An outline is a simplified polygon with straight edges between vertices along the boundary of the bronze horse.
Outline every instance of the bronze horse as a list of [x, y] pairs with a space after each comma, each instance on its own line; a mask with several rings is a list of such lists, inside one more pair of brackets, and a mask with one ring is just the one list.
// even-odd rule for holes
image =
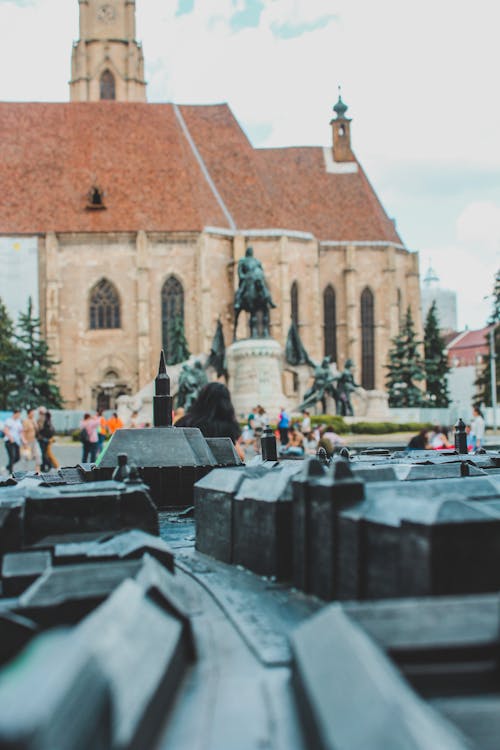
[[[250, 314], [249, 325], [251, 338], [269, 337], [270, 333], [269, 331], [270, 319], [269, 309], [273, 305], [262, 274], [262, 278], [257, 277], [252, 284], [247, 284], [241, 294], [236, 297], [234, 308], [234, 324], [233, 341], [236, 341], [236, 334], [238, 321], [240, 313], [244, 310]], [[261, 317], [259, 321], [259, 313], [261, 313]], [[261, 332], [258, 331], [261, 326]]]

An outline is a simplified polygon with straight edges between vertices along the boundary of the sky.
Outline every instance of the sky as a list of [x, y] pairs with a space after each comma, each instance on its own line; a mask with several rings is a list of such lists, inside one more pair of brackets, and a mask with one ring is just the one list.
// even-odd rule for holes
[[[254, 147], [331, 144], [330, 121], [339, 83], [349, 110], [353, 148], [407, 247], [420, 253], [422, 277], [432, 262], [443, 286], [457, 291], [460, 327], [482, 327], [490, 311], [494, 275], [500, 267], [500, 74], [500, 3], [496, 0], [376, 0], [137, 0], [137, 37], [144, 46], [149, 101], [187, 103], [228, 102]], [[0, 0], [0, 101], [68, 101], [71, 43], [78, 38], [78, 0]]]

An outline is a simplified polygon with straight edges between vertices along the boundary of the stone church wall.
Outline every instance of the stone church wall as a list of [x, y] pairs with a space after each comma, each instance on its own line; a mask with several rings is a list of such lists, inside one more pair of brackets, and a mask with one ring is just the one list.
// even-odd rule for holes
[[[375, 387], [383, 390], [390, 339], [397, 333], [400, 318], [409, 303], [412, 307], [418, 330], [420, 326], [417, 255], [385, 245], [349, 245], [320, 243], [306, 235], [298, 236], [259, 231], [240, 235], [209, 230], [202, 233], [125, 233], [49, 235], [40, 242], [41, 307], [47, 339], [54, 355], [62, 361], [59, 367], [59, 383], [68, 408], [88, 408], [95, 405], [95, 394], [111, 375], [131, 393], [138, 391], [154, 377], [158, 354], [162, 344], [162, 286], [173, 275], [183, 286], [185, 333], [190, 351], [195, 354], [208, 353], [219, 315], [223, 324], [226, 346], [231, 343], [233, 336], [232, 305], [237, 284], [237, 262], [250, 244], [262, 264], [277, 308], [271, 311], [271, 335], [284, 346], [291, 319], [291, 286], [297, 283], [299, 332], [306, 349], [316, 362], [324, 355], [323, 293], [329, 283], [335, 289], [336, 298], [338, 367], [349, 357], [355, 361], [358, 375], [361, 369], [361, 328], [360, 295], [367, 285], [374, 295], [375, 331]], [[113, 283], [120, 298], [121, 328], [94, 330], [90, 328], [89, 296], [93, 286], [103, 278]], [[247, 336], [246, 314], [242, 314], [238, 329], [238, 338]]]

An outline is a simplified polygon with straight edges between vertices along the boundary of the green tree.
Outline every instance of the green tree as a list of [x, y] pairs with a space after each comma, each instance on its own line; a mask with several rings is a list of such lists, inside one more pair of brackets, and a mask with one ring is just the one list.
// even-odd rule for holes
[[23, 357], [23, 367], [20, 376], [16, 395], [18, 403], [24, 406], [32, 406], [43, 405], [49, 408], [63, 408], [63, 400], [56, 382], [56, 375], [54, 370], [58, 362], [50, 356], [48, 346], [41, 334], [41, 325], [40, 318], [34, 315], [31, 296], [28, 301], [27, 312], [19, 314], [16, 338]]
[[187, 360], [190, 355], [184, 330], [184, 325], [182, 317], [177, 314], [171, 321], [169, 327], [167, 360], [167, 364], [173, 365]]
[[[500, 403], [500, 324], [500, 292], [500, 271], [498, 271], [495, 277], [494, 288], [492, 296], [493, 300], [493, 305], [491, 314], [487, 322], [490, 325], [496, 325], [494, 332], [494, 353], [496, 364], [496, 389], [497, 403]], [[476, 402], [483, 403], [488, 406], [492, 405], [491, 395], [490, 342], [490, 337], [488, 333], [486, 337], [489, 354], [474, 384], [476, 388]]]
[[450, 369], [444, 343], [439, 330], [439, 324], [435, 301], [434, 300], [427, 314], [424, 330], [424, 354], [425, 360], [426, 394], [430, 406], [440, 408], [447, 408], [450, 403], [447, 378]]
[[16, 396], [16, 391], [18, 387], [19, 376], [22, 371], [24, 360], [23, 352], [20, 351], [15, 342], [14, 337], [14, 325], [8, 314], [7, 309], [0, 298], [0, 410], [7, 410], [17, 405]]
[[424, 405], [423, 391], [415, 384], [425, 380], [425, 365], [420, 353], [422, 343], [417, 338], [410, 307], [408, 307], [404, 321], [399, 333], [392, 341], [393, 346], [389, 353], [389, 362], [386, 367], [388, 371], [386, 385], [389, 396], [389, 407], [416, 407]]

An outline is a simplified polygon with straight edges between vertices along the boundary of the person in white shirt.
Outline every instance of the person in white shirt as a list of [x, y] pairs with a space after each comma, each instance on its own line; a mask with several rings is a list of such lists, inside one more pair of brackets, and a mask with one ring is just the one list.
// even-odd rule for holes
[[311, 421], [309, 413], [307, 410], [303, 410], [302, 415], [303, 413], [303, 419], [301, 425], [301, 430], [304, 435], [309, 434], [311, 431]]
[[477, 406], [473, 406], [473, 418], [471, 421], [471, 433], [473, 437], [473, 443], [475, 450], [483, 447], [485, 432], [485, 421], [482, 414], [480, 410]]
[[20, 457], [20, 447], [22, 443], [23, 429], [20, 410], [15, 410], [12, 416], [5, 420], [3, 429], [4, 433], [4, 439], [8, 457], [8, 463], [7, 470], [10, 475], [14, 470], [14, 464], [18, 462]]

